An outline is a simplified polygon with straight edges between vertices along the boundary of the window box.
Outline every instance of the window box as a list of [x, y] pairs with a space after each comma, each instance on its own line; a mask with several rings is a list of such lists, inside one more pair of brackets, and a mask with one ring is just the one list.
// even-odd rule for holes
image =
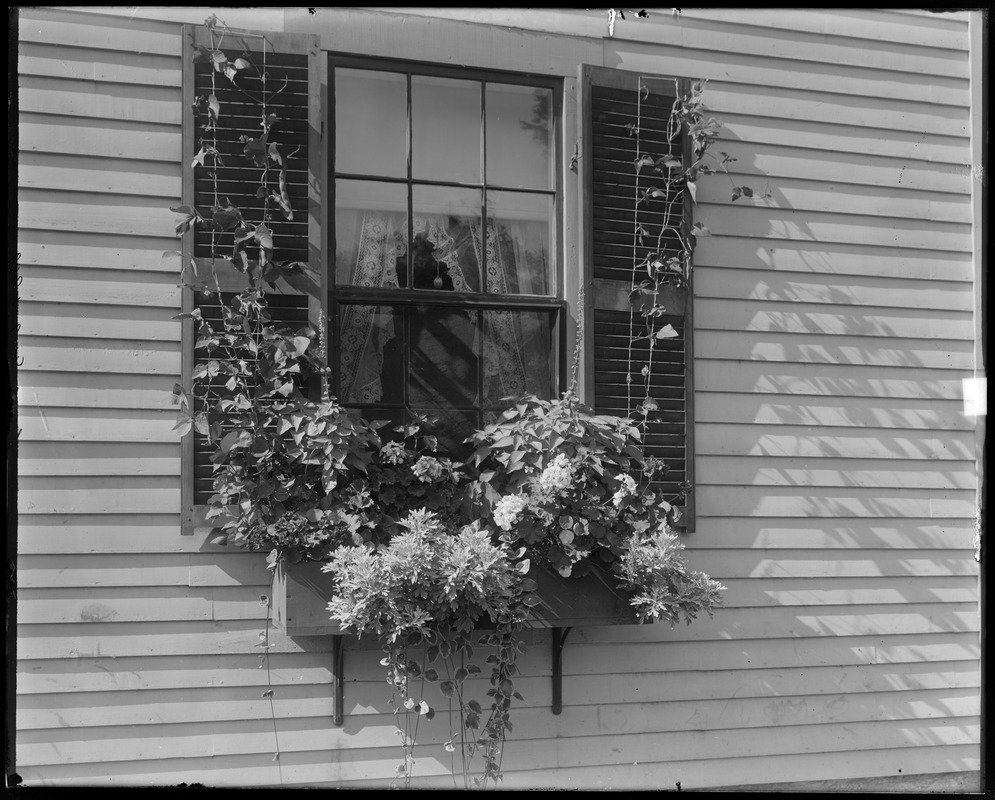
[[318, 562], [300, 562], [292, 565], [281, 559], [274, 570], [272, 589], [272, 616], [275, 626], [290, 636], [321, 635], [335, 635], [349, 633], [337, 623], [331, 620], [327, 611], [327, 605], [331, 598], [330, 578], [322, 572], [322, 564]]
[[[605, 570], [596, 570], [586, 576], [565, 578], [548, 568], [533, 566], [527, 576], [538, 584], [537, 594], [542, 603], [533, 609], [535, 617], [530, 626], [537, 628], [559, 628], [601, 625], [635, 624], [639, 621], [626, 593], [616, 588], [613, 576]], [[342, 635], [350, 632], [330, 619], [326, 607], [331, 598], [330, 583], [319, 562], [301, 562], [294, 564], [280, 561], [274, 572], [272, 591], [272, 605], [273, 619], [275, 626], [290, 636], [321, 635]]]

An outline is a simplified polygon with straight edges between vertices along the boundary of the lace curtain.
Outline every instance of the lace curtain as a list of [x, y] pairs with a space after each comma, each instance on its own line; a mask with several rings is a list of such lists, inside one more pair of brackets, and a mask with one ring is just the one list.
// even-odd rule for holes
[[[411, 271], [414, 287], [500, 294], [548, 294], [550, 279], [545, 222], [488, 220], [486, 240], [482, 242], [480, 220], [443, 215], [415, 215]], [[413, 326], [408, 350], [433, 359], [443, 378], [476, 382], [476, 368], [482, 369], [483, 407], [493, 406], [503, 397], [527, 393], [548, 394], [551, 385], [549, 328], [545, 316], [509, 310], [486, 310], [481, 331], [475, 311], [435, 307], [429, 316], [436, 324], [434, 334], [429, 324]], [[385, 355], [398, 341], [401, 320], [389, 306], [343, 305], [340, 315], [340, 396], [349, 403], [374, 404], [390, 399], [385, 396]], [[337, 226], [341, 239], [355, 243], [336, 273], [338, 282], [366, 288], [401, 288], [406, 282], [407, 219], [405, 213], [339, 211]], [[439, 379], [409, 382], [409, 405], [441, 409], [453, 404], [453, 392], [444, 392]], [[465, 386], [466, 397], [475, 397], [476, 387]], [[478, 368], [467, 363], [479, 353]]]

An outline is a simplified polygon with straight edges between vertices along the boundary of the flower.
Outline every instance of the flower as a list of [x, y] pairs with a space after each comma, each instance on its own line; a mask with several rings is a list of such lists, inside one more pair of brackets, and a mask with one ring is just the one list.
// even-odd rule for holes
[[573, 481], [573, 467], [566, 455], [560, 453], [545, 469], [539, 479], [540, 488], [545, 491], [559, 491], [569, 488]]
[[405, 450], [404, 446], [399, 442], [389, 442], [381, 448], [380, 452], [386, 462], [392, 464], [399, 464], [403, 463]]
[[435, 458], [428, 456], [422, 456], [415, 464], [412, 468], [412, 471], [419, 480], [424, 483], [428, 483], [441, 477], [443, 470], [441, 463]]
[[620, 486], [613, 496], [612, 501], [614, 506], [618, 507], [625, 498], [635, 493], [636, 488], [636, 484], [634, 480], [630, 475], [625, 474], [620, 477]]
[[525, 498], [519, 495], [506, 495], [499, 500], [494, 509], [494, 522], [503, 530], [509, 530], [516, 524], [527, 505]]

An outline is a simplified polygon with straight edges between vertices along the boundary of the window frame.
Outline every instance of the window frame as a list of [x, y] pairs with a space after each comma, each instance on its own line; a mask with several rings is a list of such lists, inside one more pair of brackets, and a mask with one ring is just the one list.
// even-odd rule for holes
[[[478, 310], [547, 311], [552, 315], [554, 333], [550, 365], [553, 398], [566, 389], [568, 319], [570, 306], [564, 295], [565, 278], [563, 245], [564, 211], [563, 139], [564, 81], [561, 77], [485, 69], [455, 67], [433, 62], [365, 56], [327, 51], [327, 135], [323, 144], [323, 157], [327, 159], [325, 217], [327, 233], [327, 254], [323, 300], [328, 318], [326, 328], [328, 363], [332, 369], [328, 384], [329, 392], [339, 397], [339, 309], [345, 305], [372, 305], [396, 308], [413, 306], [448, 307]], [[374, 181], [406, 188], [409, 222], [412, 214], [412, 191], [415, 186], [429, 186], [479, 189], [483, 200], [481, 226], [486, 225], [486, 194], [487, 190], [520, 192], [553, 198], [549, 237], [552, 251], [550, 293], [545, 295], [447, 291], [409, 287], [399, 288], [371, 288], [335, 283], [337, 245], [335, 220], [337, 179]], [[486, 160], [486, 93], [483, 89], [487, 82], [548, 89], [551, 93], [552, 188], [548, 190], [511, 187], [487, 181], [486, 166], [478, 183], [430, 180], [414, 177], [409, 159], [406, 175], [401, 178], [336, 171], [335, 156], [335, 68], [391, 72], [406, 75], [409, 94], [406, 141], [410, 153], [410, 86], [412, 77], [421, 76], [476, 81], [481, 87], [481, 128], [484, 156]], [[357, 405], [338, 398], [347, 407]]]

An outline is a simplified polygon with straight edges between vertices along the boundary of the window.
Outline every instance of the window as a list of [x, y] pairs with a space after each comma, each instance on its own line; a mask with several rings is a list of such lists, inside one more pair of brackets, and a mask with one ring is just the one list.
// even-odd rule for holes
[[[273, 218], [273, 233], [283, 244], [282, 258], [308, 264], [290, 288], [270, 296], [275, 319], [326, 327], [331, 393], [369, 418], [399, 421], [414, 413], [441, 419], [444, 444], [456, 452], [468, 432], [493, 420], [503, 397], [528, 392], [551, 398], [563, 390], [571, 354], [566, 342], [567, 314], [577, 299], [563, 286], [576, 280], [584, 286], [583, 396], [598, 412], [625, 414], [641, 399], [625, 377], [640, 373], [647, 354], [629, 346], [637, 319], [628, 303], [633, 267], [642, 256], [632, 231], [659, 223], [652, 210], [633, 207], [642, 185], [632, 166], [641, 151], [656, 148], [674, 90], [673, 80], [653, 80], [640, 100], [638, 74], [584, 66], [580, 73], [578, 150], [570, 153], [575, 131], [562, 131], [564, 93], [561, 79], [327, 55], [313, 37], [263, 34], [238, 39], [269, 76], [270, 104], [289, 154], [286, 184], [294, 219]], [[209, 209], [225, 196], [250, 216], [259, 211], [258, 175], [245, 160], [243, 136], [259, 136], [258, 107], [243, 102], [242, 93], [264, 90], [256, 75], [242, 73], [235, 88], [210, 64], [184, 60], [186, 153], [193, 157], [202, 147], [204, 104], [195, 108], [194, 98], [215, 94], [224, 114], [237, 120], [231, 140], [217, 142], [224, 162], [213, 169], [186, 167], [183, 202]], [[658, 406], [647, 448], [670, 465], [665, 488], [676, 498], [693, 473], [690, 291], [685, 288], [668, 298], [666, 319], [679, 336], [662, 341], [654, 352], [652, 395]], [[200, 231], [183, 239], [186, 257], [228, 293], [245, 285], [232, 260], [232, 234]], [[185, 532], [191, 532], [211, 491], [210, 450], [191, 434], [183, 440]], [[581, 188], [580, 226], [564, 229], [564, 187], [568, 178]], [[198, 362], [193, 325], [185, 321], [183, 373], [189, 377]], [[216, 299], [187, 291], [184, 310], [200, 307], [205, 318], [218, 314]], [[561, 242], [579, 243], [583, 267], [564, 263]], [[190, 28], [191, 42], [209, 46], [204, 28]], [[638, 142], [628, 132], [640, 113], [642, 136]], [[680, 211], [688, 221], [689, 200]]]
[[558, 210], [556, 126], [560, 98], [556, 82], [332, 57], [328, 76], [333, 100], [332, 172], [334, 273], [330, 295], [330, 350], [334, 364], [332, 392], [346, 405], [361, 410], [366, 417], [399, 421], [412, 413], [436, 418], [444, 445], [455, 452], [471, 431], [496, 419], [502, 398], [527, 393], [549, 398], [560, 391], [561, 308], [556, 240]]

